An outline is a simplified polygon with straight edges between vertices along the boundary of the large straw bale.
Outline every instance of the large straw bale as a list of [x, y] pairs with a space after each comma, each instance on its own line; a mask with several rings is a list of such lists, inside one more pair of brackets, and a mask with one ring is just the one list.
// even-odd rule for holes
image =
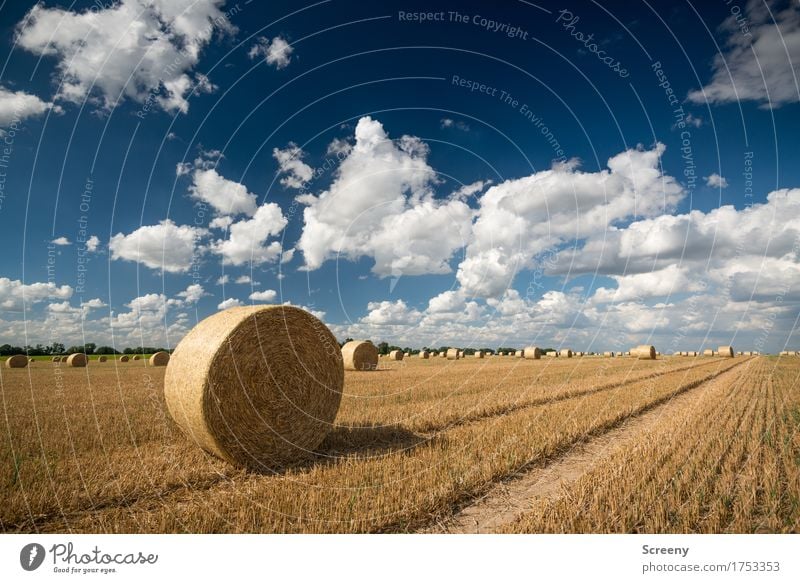
[[330, 431], [340, 404], [344, 379], [342, 354], [336, 339], [327, 327], [311, 314], [295, 306], [269, 305], [235, 307], [217, 313], [202, 321], [190, 331], [176, 347], [166, 371], [164, 385], [168, 411], [187, 436], [205, 450], [241, 467], [262, 469], [293, 462], [310, 454]]
[[7, 358], [4, 365], [8, 368], [24, 368], [28, 366], [29, 360], [27, 356], [18, 354], [17, 355], [13, 355]]
[[68, 366], [73, 367], [83, 367], [87, 366], [88, 360], [87, 355], [83, 353], [74, 353], [69, 355], [66, 362]]

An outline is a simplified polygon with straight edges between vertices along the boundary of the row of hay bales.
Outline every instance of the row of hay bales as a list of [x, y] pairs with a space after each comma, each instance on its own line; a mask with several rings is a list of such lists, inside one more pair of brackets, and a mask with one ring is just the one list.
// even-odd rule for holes
[[[67, 366], [74, 367], [85, 367], [89, 364], [90, 360], [85, 353], [75, 353], [68, 355], [52, 357], [51, 362], [56, 363], [66, 363]], [[24, 368], [34, 360], [24, 355], [13, 355], [5, 361], [6, 368]], [[161, 351], [151, 355], [147, 362], [151, 366], [166, 366], [170, 358], [170, 353]], [[108, 362], [107, 356], [101, 355], [95, 360], [100, 363]], [[129, 355], [122, 355], [117, 362], [129, 362]], [[140, 355], [135, 355], [132, 360], [140, 360], [144, 357]]]
[[778, 354], [781, 356], [800, 356], [800, 351], [793, 351], [785, 350], [787, 351], [782, 351]]
[[[342, 349], [346, 370], [372, 370], [376, 368], [379, 358], [377, 349], [369, 340], [356, 340], [346, 343]], [[598, 354], [575, 351], [569, 348], [545, 351], [536, 346], [528, 346], [523, 349], [513, 352], [513, 357], [533, 360], [537, 360], [543, 357], [558, 358], [568, 358], [588, 356], [601, 356]], [[641, 360], [653, 360], [660, 357], [661, 353], [652, 345], [639, 345], [626, 352], [604, 351], [602, 357], [611, 358], [622, 356], [632, 357]], [[444, 352], [421, 350], [418, 355], [420, 359], [427, 359], [438, 356], [442, 356], [449, 360], [458, 360], [465, 357], [464, 351], [457, 348], [451, 348]], [[720, 346], [717, 350], [707, 349], [702, 353], [705, 356], [717, 356], [732, 357], [736, 355], [732, 346]], [[401, 360], [408, 354], [398, 350], [394, 350], [387, 355], [388, 360]], [[695, 351], [680, 351], [675, 353], [676, 356], [697, 356], [701, 353]], [[481, 351], [475, 351], [472, 357], [482, 359], [488, 355]], [[759, 353], [750, 351], [737, 354], [751, 356]], [[495, 356], [511, 356], [510, 352], [499, 352]], [[781, 355], [796, 354], [788, 351]]]

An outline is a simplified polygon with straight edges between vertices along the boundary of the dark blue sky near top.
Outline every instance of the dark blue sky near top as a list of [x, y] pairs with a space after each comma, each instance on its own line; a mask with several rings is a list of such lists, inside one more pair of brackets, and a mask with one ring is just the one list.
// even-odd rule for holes
[[[98, 112], [96, 105], [63, 103], [63, 113], [28, 119], [14, 137], [0, 219], [0, 276], [29, 282], [46, 280], [47, 242], [61, 236], [76, 240], [81, 214], [88, 215], [88, 230], [106, 244], [113, 235], [169, 218], [179, 224], [207, 225], [210, 215], [202, 216], [188, 195], [189, 177], [176, 177], [176, 163], [193, 160], [201, 149], [222, 149], [218, 172], [288, 212], [296, 193], [278, 183], [272, 149], [293, 142], [302, 147], [312, 168], [324, 165], [330, 140], [350, 137], [359, 118], [368, 115], [380, 121], [390, 136], [415, 135], [431, 146], [428, 162], [440, 175], [437, 192], [442, 196], [477, 180], [501, 181], [548, 169], [556, 156], [552, 145], [520, 110], [527, 109], [548, 127], [567, 158], [579, 158], [584, 171], [603, 170], [609, 157], [632, 147], [664, 142], [663, 172], [679, 179], [689, 193], [676, 212], [764, 202], [767, 192], [800, 184], [797, 103], [769, 110], [755, 102], [707, 105], [686, 102], [686, 94], [710, 82], [713, 60], [730, 35], [719, 28], [731, 10], [724, 2], [535, 2], [346, 2], [253, 2], [226, 3], [238, 32], [208, 43], [195, 70], [207, 75], [218, 88], [214, 93], [190, 96], [188, 113], [175, 115], [125, 99], [110, 112]], [[364, 316], [367, 302], [398, 298], [422, 310], [433, 295], [455, 286], [454, 274], [463, 250], [452, 259], [453, 274], [404, 277], [395, 282], [370, 275], [372, 260], [330, 261], [310, 274], [300, 270], [301, 254], [285, 265], [266, 264], [252, 269], [259, 288], [279, 290], [280, 298], [326, 311], [326, 321], [339, 322]], [[154, 291], [173, 295], [191, 283], [190, 274], [165, 274], [128, 261], [111, 261], [107, 250], [92, 258], [82, 299], [100, 297], [116, 310], [133, 297]], [[14, 48], [14, 30], [32, 5], [7, 1], [0, 11], [0, 85], [51, 99], [59, 82], [54, 60]], [[211, 314], [225, 297], [246, 298], [251, 286], [213, 285], [223, 271], [232, 277], [251, 273], [250, 267], [223, 267], [216, 256], [204, 258], [203, 285], [211, 295], [200, 300], [192, 319]], [[294, 48], [292, 63], [280, 71], [246, 55], [258, 36], [286, 38]], [[612, 71], [556, 20], [563, 9], [579, 17], [574, 30], [593, 35], [598, 45], [630, 73], [624, 78]], [[76, 286], [75, 246], [62, 247], [57, 283]], [[474, 23], [475, 15], [522, 29], [528, 38], [512, 38]], [[290, 218], [282, 237], [290, 248], [302, 232], [302, 205]], [[675, 127], [677, 106], [703, 122], [686, 133]], [[444, 21], [404, 22], [399, 14], [444, 11]], [[498, 89], [495, 96], [470, 91], [454, 82], [454, 76]], [[744, 158], [753, 152], [752, 198], [745, 195]], [[324, 191], [334, 176], [331, 170], [309, 183], [308, 192]], [[727, 177], [728, 189], [706, 187], [703, 177], [714, 173]], [[609, 283], [604, 276], [581, 276], [577, 281], [595, 288]], [[93, 183], [90, 208], [81, 210], [81, 197], [88, 179]], [[441, 127], [442, 117], [467, 123], [470, 131]], [[48, 2], [44, 5], [80, 10], [91, 2]], [[550, 277], [545, 289], [563, 289], [564, 277]], [[680, 102], [671, 106], [665, 91], [665, 78]], [[453, 11], [465, 16], [467, 22], [453, 22]], [[692, 164], [696, 183], [684, 174]]]

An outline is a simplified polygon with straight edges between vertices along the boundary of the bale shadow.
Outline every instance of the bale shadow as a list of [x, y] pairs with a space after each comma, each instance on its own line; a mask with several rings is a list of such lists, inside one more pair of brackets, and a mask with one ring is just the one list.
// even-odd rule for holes
[[399, 425], [369, 425], [365, 426], [335, 426], [317, 449], [313, 452], [303, 452], [298, 454], [298, 458], [289, 462], [261, 463], [250, 465], [246, 470], [252, 473], [275, 476], [287, 473], [305, 473], [324, 466], [331, 466], [358, 460], [364, 461], [398, 453], [406, 454], [418, 447], [441, 441], [444, 437], [438, 436], [432, 438], [419, 435]]
[[325, 463], [334, 463], [343, 458], [355, 458], [374, 457], [400, 451], [411, 450], [422, 444], [427, 443], [430, 439], [415, 433], [399, 425], [368, 425], [364, 426], [336, 426], [321, 444], [316, 453], [317, 461], [330, 460]]

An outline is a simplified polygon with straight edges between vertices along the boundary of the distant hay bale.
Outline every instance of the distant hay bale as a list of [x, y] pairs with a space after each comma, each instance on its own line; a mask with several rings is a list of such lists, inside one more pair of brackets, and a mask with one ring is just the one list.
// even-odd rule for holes
[[378, 364], [379, 358], [378, 350], [370, 340], [353, 340], [344, 344], [341, 351], [344, 369], [354, 371], [366, 371], [375, 370]]
[[542, 352], [540, 348], [536, 346], [526, 346], [523, 351], [525, 359], [541, 359]]
[[140, 360], [142, 358], [141, 355], [137, 354], [133, 356], [133, 360], [136, 361]]
[[515, 358], [523, 358], [524, 356], [524, 351], [522, 350], [516, 350], [514, 354]]
[[59, 362], [61, 361], [61, 357], [59, 356], [55, 356], [50, 360], [53, 362]]
[[128, 355], [124, 355], [119, 358], [120, 363], [121, 362], [127, 362], [131, 359], [130, 358]]
[[446, 358], [449, 360], [457, 360], [460, 358], [460, 354], [458, 350], [459, 349], [451, 348], [447, 350], [446, 354]]
[[559, 352], [559, 356], [562, 357], [571, 358], [573, 357], [573, 353], [570, 349], [566, 348], [568, 349], [563, 349]]
[[424, 350], [423, 350], [419, 352], [419, 358], [424, 359], [429, 359], [430, 354], [428, 351]]
[[411, 355], [411, 353], [409, 352], [405, 352], [404, 355], [406, 357], [410, 357]]
[[640, 360], [651, 360], [656, 358], [656, 350], [654, 346], [648, 345], [640, 345], [636, 347], [631, 349], [630, 355]]
[[717, 355], [725, 357], [735, 357], [735, 352], [732, 346], [719, 346], [717, 350]]
[[102, 355], [97, 358], [98, 362], [105, 362], [107, 361], [107, 357], [103, 355]]
[[552, 358], [558, 357], [558, 352], [557, 352], [553, 350], [549, 350], [551, 351], [546, 351], [545, 354], [546, 357], [554, 357]]
[[153, 354], [149, 359], [148, 363], [150, 366], [154, 366], [158, 367], [163, 366], [167, 366], [170, 360], [170, 353], [164, 351], [160, 351]]
[[612, 351], [605, 351], [603, 354], [604, 357], [614, 357], [615, 355], [616, 354]]
[[474, 356], [476, 358], [484, 359], [484, 353], [481, 351], [475, 351]]
[[703, 356], [712, 356], [714, 355], [714, 351], [711, 349], [705, 349], [703, 352]]
[[317, 448], [331, 429], [341, 401], [344, 378], [342, 355], [335, 337], [321, 321], [301, 308], [280, 305], [270, 306], [259, 305], [236, 307], [221, 311], [200, 322], [178, 344], [167, 367], [164, 381], [166, 402], [169, 413], [189, 438], [207, 451], [237, 466], [258, 469], [269, 468], [293, 462], [305, 457]]
[[28, 357], [25, 355], [12, 355], [6, 359], [5, 364], [6, 368], [25, 368], [29, 363]]
[[83, 367], [87, 366], [88, 359], [85, 353], [72, 353], [67, 359], [67, 365], [71, 367]]
[[60, 357], [60, 362], [65, 363], [68, 361], [68, 356], [65, 355]]
[[394, 350], [389, 353], [389, 359], [391, 360], [402, 361], [404, 357], [404, 353], [402, 351], [398, 350]]

